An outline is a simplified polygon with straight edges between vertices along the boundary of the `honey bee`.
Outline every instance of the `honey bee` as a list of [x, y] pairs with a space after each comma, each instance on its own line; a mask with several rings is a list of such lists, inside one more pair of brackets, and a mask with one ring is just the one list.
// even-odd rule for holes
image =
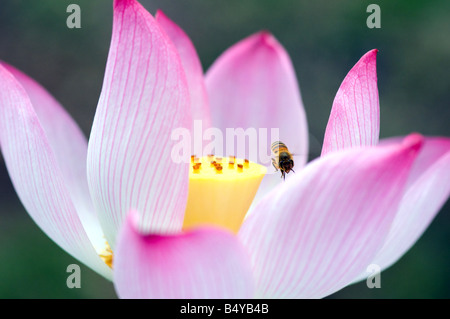
[[294, 164], [293, 157], [284, 143], [280, 141], [275, 141], [277, 142], [272, 143], [271, 148], [274, 158], [272, 158], [272, 163], [276, 171], [281, 170], [281, 177], [285, 180], [285, 174], [287, 174], [291, 171], [296, 172], [293, 170]]

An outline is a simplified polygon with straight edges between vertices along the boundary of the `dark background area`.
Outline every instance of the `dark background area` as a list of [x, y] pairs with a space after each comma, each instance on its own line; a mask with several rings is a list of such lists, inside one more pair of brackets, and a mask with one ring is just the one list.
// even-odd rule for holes
[[[378, 49], [378, 82], [381, 111], [381, 138], [419, 132], [426, 135], [450, 136], [449, 118], [450, 114], [450, 0], [412, 1], [298, 1], [238, 0], [218, 1], [198, 0], [182, 1], [168, 0], [162, 1], [140, 0], [153, 15], [159, 7], [189, 34], [195, 45], [206, 70], [223, 51], [239, 40], [262, 29], [271, 31], [290, 54], [296, 71], [307, 116], [310, 133], [310, 158], [318, 157], [332, 103], [338, 88], [347, 73], [363, 54], [374, 48]], [[49, 90], [66, 107], [88, 137], [101, 88], [111, 34], [112, 16], [112, 0], [40, 0], [1, 0], [0, 5], [0, 58], [27, 73]], [[0, 298], [117, 298], [112, 284], [81, 264], [81, 289], [68, 289], [66, 267], [70, 264], [78, 262], [52, 242], [34, 223], [23, 208], [12, 186], [3, 161], [0, 156]], [[396, 264], [381, 274], [381, 289], [368, 289], [364, 282], [345, 288], [329, 298], [450, 298], [450, 230], [450, 204], [447, 203], [417, 244]], [[81, 29], [67, 29], [66, 24], [66, 8], [72, 2], [81, 6]], [[381, 29], [370, 29], [366, 27], [367, 7], [372, 2], [381, 6]]]

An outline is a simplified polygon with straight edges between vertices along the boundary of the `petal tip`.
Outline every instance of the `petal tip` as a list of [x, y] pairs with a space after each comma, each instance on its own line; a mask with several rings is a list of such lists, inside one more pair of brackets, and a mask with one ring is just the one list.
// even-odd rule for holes
[[402, 143], [406, 150], [407, 149], [408, 149], [413, 152], [416, 153], [419, 151], [424, 143], [425, 138], [420, 134], [418, 133], [413, 133], [405, 137]]
[[113, 6], [115, 10], [116, 9], [120, 7], [124, 7], [129, 6], [136, 4], [136, 0], [114, 0]]
[[261, 31], [257, 33], [254, 35], [255, 39], [255, 44], [262, 47], [267, 47], [276, 49], [279, 47], [279, 43], [275, 37], [270, 31], [266, 30], [261, 30]]
[[161, 19], [168, 19], [167, 15], [160, 9], [157, 9], [156, 13], [155, 14], [155, 18], [158, 22]]
[[262, 30], [258, 33], [256, 34], [259, 35], [260, 39], [264, 41], [271, 40], [269, 39], [273, 38], [273, 36], [269, 30], [264, 29]]
[[373, 49], [364, 54], [360, 60], [360, 62], [364, 63], [365, 64], [376, 64], [376, 60], [377, 56], [379, 50], [377, 49]]
[[172, 37], [172, 42], [176, 43], [175, 39], [180, 36], [180, 33], [187, 38], [187, 36], [183, 30], [172, 20], [160, 9], [158, 9], [155, 14], [155, 19], [158, 24], [164, 29], [171, 38], [170, 34], [174, 35], [174, 32], [176, 36]]

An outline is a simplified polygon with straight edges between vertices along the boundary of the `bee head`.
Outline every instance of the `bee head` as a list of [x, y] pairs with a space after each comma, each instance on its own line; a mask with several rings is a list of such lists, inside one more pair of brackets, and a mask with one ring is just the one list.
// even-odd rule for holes
[[282, 152], [279, 157], [279, 165], [281, 169], [285, 171], [285, 173], [289, 173], [292, 169], [294, 166], [294, 162], [291, 155], [289, 153], [283, 152]]

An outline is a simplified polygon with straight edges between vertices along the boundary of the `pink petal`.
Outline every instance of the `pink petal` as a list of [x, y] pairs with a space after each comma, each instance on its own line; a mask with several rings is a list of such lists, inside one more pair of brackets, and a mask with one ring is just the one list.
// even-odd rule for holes
[[2, 61], [2, 64], [18, 81], [22, 85], [29, 97], [34, 110], [45, 133], [49, 144], [60, 169], [63, 178], [73, 202], [84, 228], [92, 243], [97, 250], [104, 250], [105, 241], [102, 230], [94, 210], [88, 188], [86, 173], [87, 141], [77, 124], [58, 102], [42, 86], [22, 72]]
[[281, 298], [320, 298], [330, 294], [346, 286], [368, 265], [382, 245], [395, 215], [411, 165], [422, 142], [422, 137], [412, 136], [401, 145], [351, 150], [336, 152], [312, 162], [288, 181], [264, 198], [244, 223], [238, 235], [250, 253], [257, 285], [258, 296]]
[[388, 236], [382, 248], [372, 262], [372, 263], [379, 265], [383, 270], [394, 263], [410, 249], [428, 227], [431, 222], [447, 200], [450, 195], [450, 139], [446, 138], [427, 138], [413, 166], [406, 190]]
[[[258, 151], [266, 155], [261, 156], [257, 154], [239, 154], [236, 142], [233, 151], [221, 155], [233, 155], [244, 156], [254, 161], [269, 167], [269, 175], [264, 178], [256, 198], [260, 198], [282, 181], [278, 175], [269, 176], [274, 170], [271, 163], [271, 143], [277, 140], [283, 141], [288, 147], [291, 152], [296, 154], [294, 160], [296, 168], [300, 169], [306, 163], [308, 148], [308, 132], [306, 118], [294, 69], [287, 53], [278, 41], [270, 34], [264, 31], [253, 35], [235, 44], [221, 55], [208, 71], [206, 75], [206, 84], [210, 100], [212, 123], [213, 127], [218, 127], [225, 136], [226, 128], [242, 128], [267, 129], [267, 137], [258, 139]], [[279, 138], [271, 136], [271, 128], [279, 129]]]
[[322, 156], [330, 152], [351, 147], [368, 146], [372, 146], [378, 144], [379, 134], [379, 104], [377, 84], [376, 65], [376, 57], [378, 50], [375, 49], [370, 51], [363, 56], [349, 72], [342, 83], [336, 95], [327, 126], [325, 134], [322, 152]]
[[177, 141], [171, 139], [172, 131], [177, 128], [189, 128], [191, 124], [187, 85], [181, 63], [174, 47], [154, 19], [140, 4], [133, 0], [115, 0], [114, 5], [114, 17], [112, 38], [102, 91], [94, 121], [88, 148], [88, 183], [95, 206], [99, 213], [99, 218], [111, 247], [114, 248], [116, 233], [130, 208], [135, 208], [143, 213], [142, 230], [160, 232], [181, 230], [188, 189], [188, 163], [175, 163], [171, 153]]
[[132, 212], [121, 230], [115, 255], [114, 268], [114, 281], [117, 293], [122, 298], [175, 298], [179, 299], [206, 298], [210, 299], [223, 298], [249, 298], [253, 296], [253, 280], [248, 256], [235, 236], [224, 230], [212, 228], [201, 228], [177, 235], [162, 236], [158, 235], [151, 235], [143, 236], [137, 231], [135, 226], [138, 219], [137, 213]]
[[61, 169], [46, 134], [26, 92], [13, 75], [0, 64], [0, 142], [3, 154], [8, 171], [19, 198], [30, 215], [42, 230], [54, 241], [65, 250], [79, 260], [105, 276], [111, 278], [111, 272], [96, 253], [84, 229], [72, 200]]
[[[187, 79], [189, 88], [191, 104], [192, 120], [201, 120], [202, 122], [203, 129], [207, 129], [211, 126], [211, 122], [208, 98], [204, 81], [203, 71], [201, 63], [194, 46], [185, 32], [176, 24], [165, 15], [162, 11], [158, 10], [155, 17], [160, 26], [162, 27], [174, 44], [180, 56]], [[198, 151], [194, 153], [200, 154]]]
[[[411, 170], [410, 175], [408, 179], [408, 188], [415, 183], [417, 179], [421, 177], [423, 173], [439, 160], [441, 156], [445, 155], [450, 149], [450, 145], [449, 138], [441, 137], [427, 137], [424, 141], [424, 145], [422, 149]], [[379, 144], [384, 146], [389, 145], [394, 145], [402, 142], [406, 138], [403, 136], [399, 137], [392, 137], [381, 140]]]

